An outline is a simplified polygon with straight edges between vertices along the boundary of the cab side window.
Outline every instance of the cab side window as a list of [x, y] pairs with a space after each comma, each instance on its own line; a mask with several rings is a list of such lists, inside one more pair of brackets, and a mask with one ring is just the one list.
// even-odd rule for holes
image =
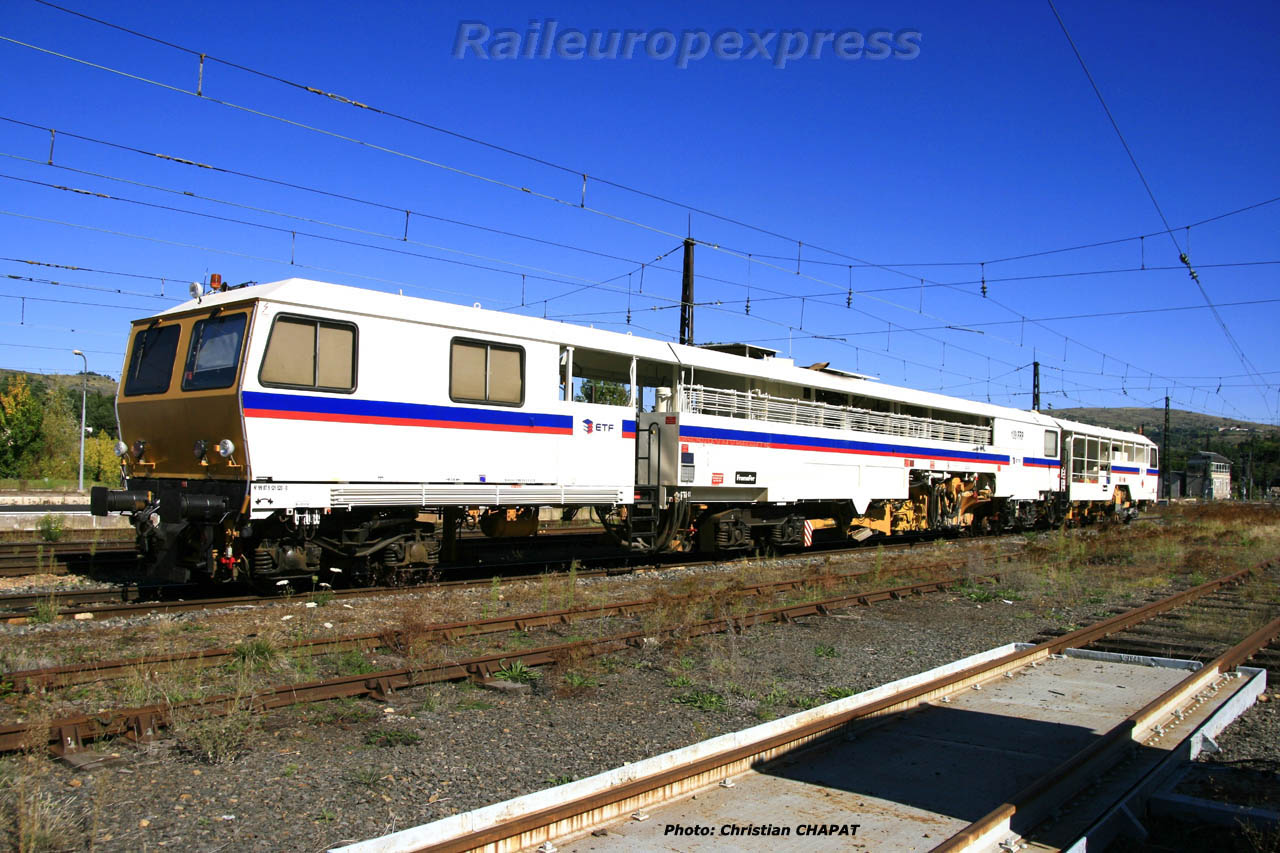
[[274, 321], [259, 376], [261, 385], [347, 393], [354, 391], [356, 384], [357, 352], [357, 328], [353, 324], [286, 315], [280, 315]]
[[471, 340], [455, 339], [451, 345], [450, 372], [450, 397], [453, 401], [512, 406], [522, 406], [524, 385], [524, 351], [521, 347]]

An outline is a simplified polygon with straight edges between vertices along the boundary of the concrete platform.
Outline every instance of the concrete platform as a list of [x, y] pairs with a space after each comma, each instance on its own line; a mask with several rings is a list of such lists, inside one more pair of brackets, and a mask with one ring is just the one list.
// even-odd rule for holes
[[608, 834], [559, 845], [562, 851], [753, 851], [856, 849], [881, 850], [927, 850], [982, 816], [1184, 678], [1195, 664], [1155, 659], [1131, 659], [1087, 653], [1055, 659], [956, 696], [950, 703], [925, 706], [905, 716], [870, 724], [841, 739], [778, 761], [736, 778], [732, 788], [716, 787], [651, 812], [647, 820], [619, 822], [606, 828]]

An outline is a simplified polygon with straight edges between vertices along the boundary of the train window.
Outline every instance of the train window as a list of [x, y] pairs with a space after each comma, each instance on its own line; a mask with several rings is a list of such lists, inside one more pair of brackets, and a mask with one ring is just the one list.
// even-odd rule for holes
[[602, 405], [633, 406], [632, 369], [632, 357], [627, 354], [590, 349], [577, 348], [574, 355], [572, 377], [572, 400]]
[[474, 402], [518, 406], [523, 404], [523, 372], [524, 348], [476, 341], [454, 340], [451, 347], [450, 398], [457, 402]]
[[1152, 469], [1158, 469], [1157, 449], [1154, 446], [1149, 449], [1150, 460], [1149, 464]]
[[454, 342], [452, 349], [450, 396], [455, 399], [486, 401], [486, 370], [487, 346], [460, 342]]
[[275, 318], [258, 378], [264, 386], [288, 387], [348, 393], [354, 390], [356, 382], [357, 329], [351, 324], [286, 315]]
[[355, 343], [355, 328], [351, 326], [340, 326], [321, 322], [317, 328], [316, 351], [316, 384], [318, 388], [354, 389]]
[[523, 352], [519, 349], [490, 346], [489, 351], [489, 362], [488, 379], [489, 383], [488, 398], [490, 402], [518, 405], [522, 402], [523, 390], [522, 361]]
[[1058, 433], [1053, 431], [1046, 431], [1044, 435], [1044, 457], [1056, 459], [1058, 456]]
[[179, 336], [180, 327], [176, 325], [140, 329], [134, 337], [130, 360], [125, 377], [123, 393], [127, 396], [164, 393], [169, 389]]
[[184, 391], [224, 388], [231, 386], [236, 378], [246, 323], [247, 314], [241, 312], [232, 314], [222, 314], [197, 321], [192, 327], [191, 338], [181, 386]]
[[1086, 482], [1095, 483], [1099, 482], [1101, 452], [1100, 440], [1095, 438], [1088, 438], [1086, 441]]

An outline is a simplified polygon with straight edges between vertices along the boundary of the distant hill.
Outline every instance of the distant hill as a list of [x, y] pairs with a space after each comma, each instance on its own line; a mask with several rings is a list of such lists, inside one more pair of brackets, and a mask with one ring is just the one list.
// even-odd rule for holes
[[[1242, 481], [1251, 480], [1253, 485], [1250, 494], [1257, 496], [1265, 486], [1280, 482], [1280, 427], [1180, 410], [1171, 409], [1167, 458], [1160, 464], [1163, 470], [1184, 471], [1187, 458], [1199, 450], [1211, 450], [1232, 460], [1231, 479], [1238, 495]], [[1143, 430], [1148, 437], [1163, 447], [1164, 408], [1070, 408], [1066, 409], [1044, 409], [1045, 413], [1071, 420], [1129, 431]]]
[[[15, 374], [25, 375], [28, 385], [39, 386], [80, 390], [82, 382], [81, 374], [31, 373], [0, 368], [0, 387], [7, 385], [8, 377]], [[111, 377], [90, 371], [88, 375], [87, 388], [90, 393], [96, 393], [114, 399], [117, 392], [117, 382]]]
[[[1215, 440], [1242, 443], [1250, 436], [1280, 436], [1280, 426], [1269, 425], [1175, 409], [1170, 410], [1170, 435], [1209, 435]], [[1078, 408], [1046, 409], [1044, 413], [1072, 420], [1134, 432], [1145, 426], [1148, 436], [1157, 435], [1163, 430], [1164, 408], [1132, 408]]]

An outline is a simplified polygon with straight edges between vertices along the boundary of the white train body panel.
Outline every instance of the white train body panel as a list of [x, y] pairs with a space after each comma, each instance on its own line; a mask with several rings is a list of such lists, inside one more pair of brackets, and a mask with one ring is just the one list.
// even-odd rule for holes
[[[679, 417], [679, 440], [682, 458], [680, 485], [699, 489], [742, 486], [753, 485], [764, 491], [761, 499], [782, 504], [807, 500], [852, 500], [861, 512], [872, 499], [906, 499], [911, 470], [994, 475], [997, 497], [1033, 500], [1057, 488], [1057, 470], [1031, 465], [1029, 440], [1009, 440], [1002, 446], [977, 445], [790, 424], [761, 423], [730, 418], [681, 413]], [[1048, 419], [1021, 421], [997, 420], [997, 431], [1003, 426], [1020, 435], [1034, 434], [1041, 448]]]
[[1156, 500], [1159, 483], [1159, 468], [1151, 462], [1156, 458], [1156, 445], [1144, 436], [1060, 419], [1058, 424], [1063, 433], [1064, 459], [1068, 467], [1063, 476], [1063, 485], [1071, 501], [1113, 501], [1116, 488], [1125, 486], [1132, 501]]
[[[523, 353], [525, 399], [517, 406], [490, 406], [452, 402], [449, 393], [449, 356], [451, 340], [476, 336], [475, 324], [457, 325], [366, 313], [361, 306], [325, 298], [330, 290], [413, 303], [422, 302], [317, 284], [307, 300], [298, 300], [295, 286], [289, 301], [264, 296], [259, 302], [247, 354], [242, 399], [254, 481], [251, 508], [258, 515], [286, 506], [317, 508], [384, 505], [465, 505], [617, 503], [631, 498], [634, 415], [630, 408], [563, 401], [557, 397], [558, 344], [484, 331], [484, 340], [519, 347]], [[358, 381], [353, 393], [341, 394], [264, 386], [255, 366], [262, 364], [269, 331], [277, 315], [356, 323], [358, 330]], [[447, 306], [440, 307], [481, 317], [493, 313]]]
[[[498, 312], [303, 280], [290, 280], [211, 295], [172, 312], [251, 304], [254, 310], [239, 383], [250, 478], [250, 512], [257, 518], [285, 508], [317, 510], [385, 506], [628, 504], [634, 500], [638, 432], [653, 422], [683, 460], [668, 482], [704, 501], [851, 501], [860, 512], [873, 500], [905, 500], [912, 474], [993, 475], [993, 497], [1032, 502], [1067, 489], [1072, 500], [1110, 500], [1117, 485], [1127, 486], [1133, 500], [1154, 500], [1157, 477], [1145, 437], [1056, 420], [1045, 415], [887, 385], [866, 377], [797, 367], [787, 358], [753, 358]], [[261, 370], [274, 322], [292, 316], [357, 328], [355, 389], [339, 392], [291, 388], [263, 381]], [[522, 394], [518, 404], [461, 403], [451, 397], [451, 347], [456, 341], [477, 342], [520, 354]], [[563, 377], [576, 353], [630, 364], [632, 397], [623, 406], [576, 402]], [[1107, 441], [1113, 457], [1073, 478], [1064, 468], [1075, 435]], [[636, 369], [670, 377], [669, 400], [637, 414]], [[877, 412], [859, 408], [858, 402], [884, 404]], [[698, 384], [707, 378], [734, 388]], [[841, 397], [844, 406], [817, 402]]]

